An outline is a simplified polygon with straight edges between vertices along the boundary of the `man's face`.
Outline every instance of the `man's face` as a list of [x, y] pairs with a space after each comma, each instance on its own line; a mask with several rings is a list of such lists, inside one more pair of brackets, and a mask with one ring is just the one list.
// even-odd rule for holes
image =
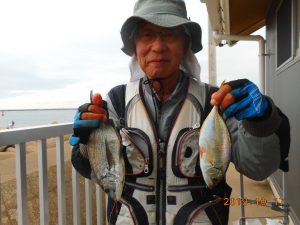
[[182, 59], [186, 51], [187, 42], [187, 38], [183, 32], [182, 28], [164, 28], [147, 23], [140, 26], [135, 42], [136, 49], [135, 52], [136, 57], [140, 66], [145, 73], [149, 79], [163, 79], [178, 75], [179, 73], [179, 66]]

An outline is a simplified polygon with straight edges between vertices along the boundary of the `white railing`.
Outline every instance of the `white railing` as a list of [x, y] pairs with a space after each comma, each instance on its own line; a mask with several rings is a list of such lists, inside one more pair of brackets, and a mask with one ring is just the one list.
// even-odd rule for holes
[[[26, 143], [30, 141], [37, 141], [38, 159], [39, 188], [40, 220], [40, 225], [45, 225], [49, 224], [49, 201], [48, 196], [47, 147], [46, 143], [47, 139], [54, 137], [56, 138], [56, 157], [57, 179], [57, 201], [58, 219], [57, 224], [62, 225], [67, 224], [66, 217], [65, 179], [64, 140], [64, 135], [71, 134], [72, 132], [72, 123], [64, 123], [45, 126], [12, 129], [0, 131], [0, 146], [15, 145], [16, 155], [16, 173], [18, 224], [21, 225], [29, 225], [28, 214], [27, 184], [26, 169]], [[92, 217], [94, 212], [96, 215], [97, 225], [105, 225], [105, 218], [104, 207], [100, 204], [104, 202], [104, 195], [97, 184], [96, 187], [96, 211], [93, 211], [92, 196], [92, 181], [85, 179], [85, 207], [86, 225], [90, 225], [94, 223]], [[79, 175], [72, 166], [72, 185], [73, 225], [81, 225], [81, 206], [79, 186]], [[0, 205], [0, 224], [2, 224], [1, 208], [1, 204]], [[0, 190], [0, 203], [1, 203], [1, 189]]]

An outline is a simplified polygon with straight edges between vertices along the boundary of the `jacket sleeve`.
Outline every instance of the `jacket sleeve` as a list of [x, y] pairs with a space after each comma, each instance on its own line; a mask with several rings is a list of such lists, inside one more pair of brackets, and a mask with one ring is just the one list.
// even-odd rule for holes
[[90, 179], [91, 179], [91, 169], [88, 157], [87, 158], [86, 145], [81, 144], [77, 144], [79, 145], [74, 146], [72, 150], [71, 161], [73, 165], [73, 166], [76, 170], [78, 172], [84, 177]]
[[125, 126], [125, 118], [124, 120], [125, 114], [125, 97], [126, 85], [119, 85], [115, 87], [106, 95], [105, 100], [106, 100], [108, 107], [109, 118], [113, 123], [117, 129], [121, 129], [120, 128]]
[[227, 119], [227, 124], [231, 133], [233, 146], [231, 159], [238, 171], [250, 178], [256, 180], [262, 180], [266, 178], [278, 169], [283, 161], [285, 160], [283, 152], [288, 152], [289, 144], [287, 144], [285, 140], [289, 140], [289, 124], [288, 120], [274, 104], [272, 100], [267, 97], [271, 106], [271, 113], [268, 118], [261, 121], [246, 120], [238, 121], [233, 118]]

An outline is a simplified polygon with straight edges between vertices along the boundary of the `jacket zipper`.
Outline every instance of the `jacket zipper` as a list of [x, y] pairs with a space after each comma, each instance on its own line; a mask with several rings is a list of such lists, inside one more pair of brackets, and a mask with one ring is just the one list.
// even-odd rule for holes
[[158, 152], [158, 163], [157, 178], [159, 189], [158, 187], [159, 197], [159, 203], [157, 207], [158, 211], [159, 218], [158, 223], [159, 221], [159, 225], [164, 225], [165, 223], [165, 204], [166, 200], [165, 196], [166, 190], [165, 191], [166, 187], [165, 166], [166, 168], [165, 161], [166, 156], [165, 151], [165, 143], [163, 142], [159, 139]]
[[145, 164], [144, 169], [144, 173], [147, 174], [149, 173], [149, 157], [147, 158], [145, 158]]
[[164, 215], [165, 213], [163, 209], [163, 205], [165, 204], [166, 200], [164, 197], [164, 188], [163, 184], [162, 179], [160, 176], [161, 171], [160, 168], [163, 168], [163, 165], [165, 161], [164, 150], [165, 149], [161, 149], [157, 131], [157, 127], [153, 120], [152, 120], [150, 115], [151, 115], [147, 107], [142, 93], [143, 93], [142, 86], [142, 77], [140, 80], [139, 94], [143, 103], [144, 108], [148, 115], [148, 117], [152, 126], [152, 129], [156, 143], [157, 147], [158, 162], [157, 169], [156, 174], [157, 172], [156, 187], [156, 201], [155, 199], [156, 205], [156, 224], [159, 225], [165, 225], [165, 217]]
[[[157, 225], [165, 225], [166, 223], [165, 213], [166, 209], [166, 169], [165, 171], [166, 163], [166, 151], [165, 147], [167, 142], [168, 144], [169, 138], [165, 142], [161, 142], [161, 141], [158, 137], [157, 131], [158, 127], [154, 124], [152, 119], [150, 119], [152, 125], [152, 129], [154, 134], [157, 145], [158, 160], [157, 177], [157, 188], [156, 193], [158, 193], [159, 198], [160, 199], [156, 198], [156, 202], [159, 202], [159, 204], [156, 204], [156, 221]], [[141, 82], [140, 83], [139, 94], [140, 96], [149, 118], [151, 118], [150, 114], [146, 106], [145, 101], [142, 94], [142, 87]], [[172, 127], [170, 131], [172, 131], [177, 118], [180, 112], [185, 101], [185, 100], [181, 103], [180, 110], [179, 110], [173, 122]], [[186, 91], [184, 100], [185, 98], [186, 100], [187, 93]], [[160, 112], [158, 112], [158, 116], [160, 116]], [[159, 120], [161, 118], [158, 118], [158, 122]], [[139, 80], [142, 81], [142, 77], [141, 80]], [[190, 85], [189, 83], [188, 86]]]

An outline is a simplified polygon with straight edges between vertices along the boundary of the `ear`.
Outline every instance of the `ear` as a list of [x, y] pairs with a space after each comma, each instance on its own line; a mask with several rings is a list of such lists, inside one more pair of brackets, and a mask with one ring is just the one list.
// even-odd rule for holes
[[184, 49], [184, 56], [186, 54], [191, 47], [191, 41], [189, 37], [185, 37], [184, 40], [183, 49], [184, 47], [183, 51]]
[[137, 57], [136, 48], [136, 46], [134, 46], [134, 50], [133, 55], [135, 57]]
[[131, 48], [133, 52], [132, 56], [135, 56], [136, 58], [137, 54], [136, 41], [137, 40], [133, 40], [131, 44]]

